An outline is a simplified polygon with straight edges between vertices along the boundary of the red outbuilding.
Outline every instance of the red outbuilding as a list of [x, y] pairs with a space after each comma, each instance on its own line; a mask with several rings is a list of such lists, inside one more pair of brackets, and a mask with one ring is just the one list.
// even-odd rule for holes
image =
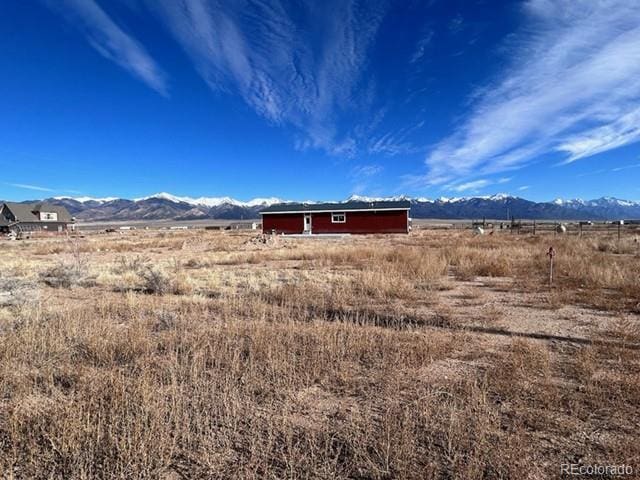
[[410, 220], [409, 215], [410, 201], [384, 201], [366, 202], [354, 201], [342, 203], [315, 203], [311, 204], [289, 203], [272, 205], [261, 211], [262, 219], [263, 233], [292, 234], [368, 234], [391, 233], [408, 233], [410, 229]]

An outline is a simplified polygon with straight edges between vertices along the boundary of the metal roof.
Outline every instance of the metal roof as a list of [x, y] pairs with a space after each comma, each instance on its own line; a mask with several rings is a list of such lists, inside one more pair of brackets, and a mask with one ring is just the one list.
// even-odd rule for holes
[[324, 212], [335, 212], [352, 211], [356, 210], [361, 211], [390, 210], [409, 210], [411, 205], [409, 201], [401, 200], [399, 201], [380, 201], [368, 202], [358, 201], [339, 203], [284, 203], [272, 205], [260, 211], [261, 214], [284, 213]]
[[42, 202], [30, 203], [26, 203], [4, 202], [3, 204], [13, 215], [18, 222], [42, 222], [37, 214], [39, 212], [46, 212], [57, 213], [58, 222], [71, 222], [71, 216], [65, 207]]

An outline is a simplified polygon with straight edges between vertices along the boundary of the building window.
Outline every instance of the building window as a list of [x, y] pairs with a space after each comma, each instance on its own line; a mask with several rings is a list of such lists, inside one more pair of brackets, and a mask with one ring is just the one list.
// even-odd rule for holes
[[332, 223], [345, 223], [346, 221], [346, 215], [344, 212], [340, 212], [338, 213], [332, 213]]
[[40, 212], [40, 220], [43, 221], [57, 221], [57, 213], [53, 212]]

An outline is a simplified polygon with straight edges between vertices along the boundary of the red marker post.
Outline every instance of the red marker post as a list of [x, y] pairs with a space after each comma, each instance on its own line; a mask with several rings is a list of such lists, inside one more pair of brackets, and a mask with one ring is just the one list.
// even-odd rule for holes
[[555, 250], [554, 250], [553, 246], [550, 246], [547, 255], [549, 258], [549, 285], [551, 286], [553, 282], [553, 274], [554, 258], [556, 254]]

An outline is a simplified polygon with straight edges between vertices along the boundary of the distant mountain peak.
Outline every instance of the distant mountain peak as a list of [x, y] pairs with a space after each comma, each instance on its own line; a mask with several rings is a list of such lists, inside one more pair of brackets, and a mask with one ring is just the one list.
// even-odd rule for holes
[[590, 201], [590, 203], [599, 204], [610, 204], [622, 206], [636, 206], [640, 205], [640, 202], [633, 201], [620, 199], [613, 197], [606, 196]]
[[99, 198], [87, 196], [72, 197], [70, 196], [58, 196], [53, 198], [57, 200], [73, 200], [82, 203], [92, 202], [103, 203], [114, 201], [120, 199], [117, 197], [107, 197]]
[[165, 192], [161, 192], [148, 196], [134, 199], [135, 202], [154, 199], [158, 199], [167, 200], [178, 203], [185, 203], [196, 206], [216, 207], [225, 204], [243, 207], [268, 206], [277, 203], [283, 203], [281, 199], [273, 197], [265, 198], [256, 198], [246, 202], [239, 201], [230, 197], [199, 197], [197, 198], [185, 196], [178, 196]]
[[451, 197], [439, 196], [436, 201], [440, 203], [451, 203], [456, 202], [462, 200], [462, 197]]
[[354, 195], [349, 196], [346, 202], [356, 202], [354, 201], [366, 202], [392, 201], [411, 200], [410, 198], [404, 195], [397, 196], [383, 197], [377, 197]]
[[488, 197], [489, 201], [490, 200], [498, 201], [505, 200], [512, 198], [517, 198], [505, 193], [498, 193]]
[[598, 207], [611, 206], [631, 207], [640, 206], [640, 202], [620, 199], [608, 196], [605, 196], [592, 200], [572, 199], [565, 200], [561, 198], [554, 199], [551, 203], [561, 206], [572, 207], [572, 208], [586, 206]]
[[551, 203], [558, 205], [583, 205], [586, 203], [584, 200], [577, 198], [572, 199], [568, 199], [556, 198]]

